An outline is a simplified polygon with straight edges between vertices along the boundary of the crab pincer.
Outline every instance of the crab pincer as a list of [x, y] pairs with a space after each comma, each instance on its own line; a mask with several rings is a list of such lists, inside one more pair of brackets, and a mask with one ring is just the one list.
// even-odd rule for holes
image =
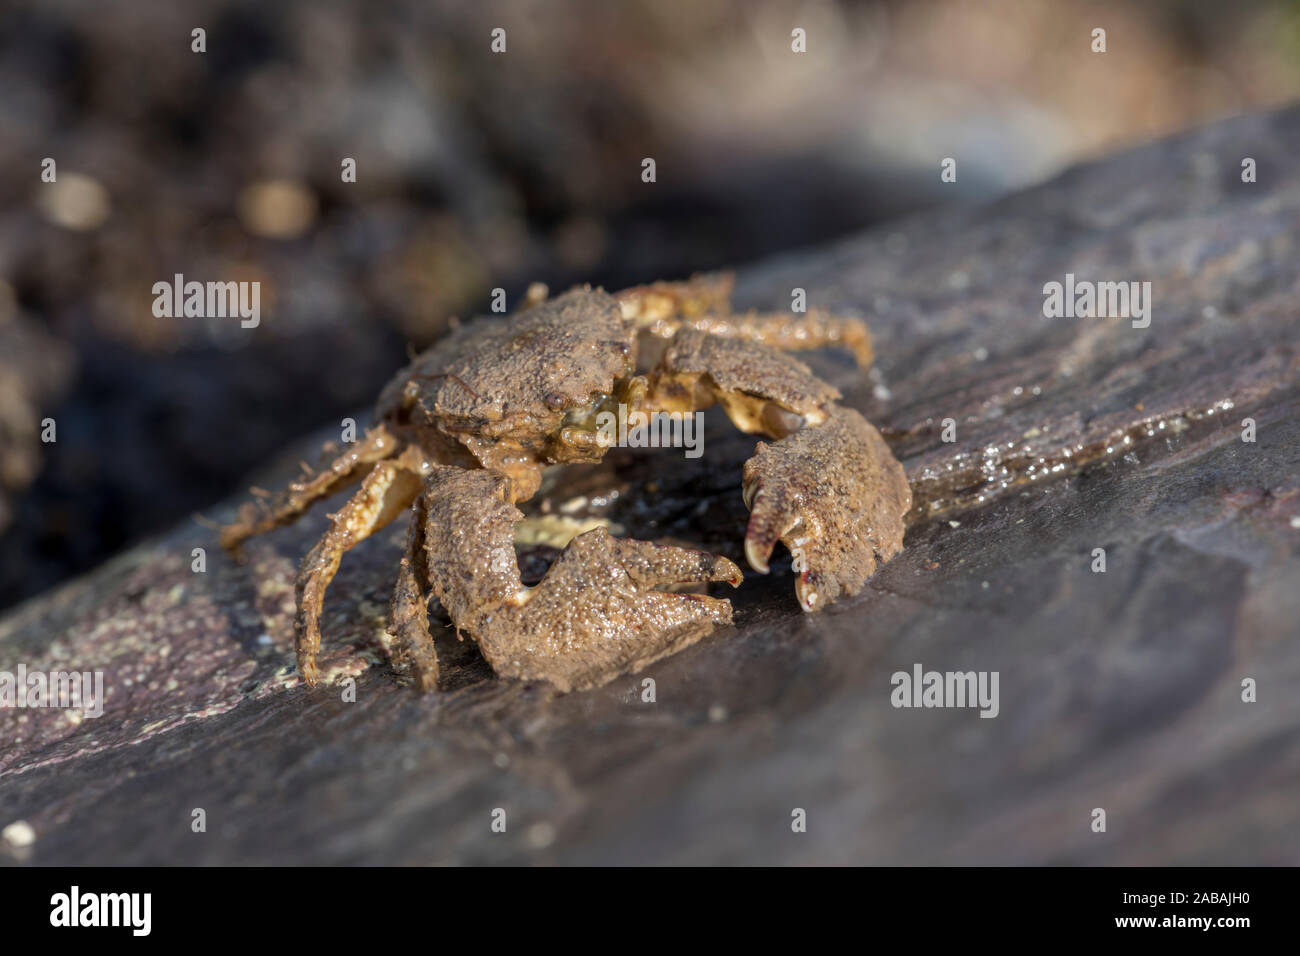
[[746, 559], [755, 570], [766, 574], [772, 549], [779, 540], [790, 550], [799, 602], [805, 611], [817, 611], [843, 594], [855, 595], [877, 567], [901, 549], [904, 529], [903, 518], [911, 505], [911, 493], [902, 467], [891, 454], [877, 430], [853, 409], [836, 406], [822, 425], [804, 428], [773, 444], [758, 442], [756, 454], [743, 467], [743, 494], [751, 513], [745, 538]]
[[725, 600], [664, 590], [684, 583], [726, 582], [738, 587], [743, 577], [739, 567], [724, 557], [680, 547], [612, 537], [603, 527], [575, 536], [539, 583], [530, 588], [522, 586], [513, 549], [513, 526], [521, 515], [508, 501], [508, 482], [490, 473], [435, 467], [427, 484], [426, 557], [431, 587], [458, 626], [470, 632], [498, 675], [547, 680], [562, 690], [598, 685], [623, 671], [634, 670], [697, 641], [715, 627], [731, 624], [731, 605]]

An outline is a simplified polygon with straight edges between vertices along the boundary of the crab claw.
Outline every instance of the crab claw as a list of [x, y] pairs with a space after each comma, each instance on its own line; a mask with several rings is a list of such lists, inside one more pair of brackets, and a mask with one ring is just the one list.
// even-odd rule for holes
[[743, 577], [739, 568], [725, 557], [677, 547], [611, 537], [603, 527], [576, 536], [537, 586], [523, 590], [474, 629], [481, 650], [498, 675], [547, 680], [562, 690], [596, 686], [621, 673], [635, 671], [657, 659], [692, 644], [718, 626], [730, 625], [732, 617], [730, 602], [694, 593], [675, 593], [665, 589], [684, 583], [725, 582], [738, 586]]
[[844, 594], [856, 594], [878, 565], [900, 551], [904, 531], [903, 517], [911, 505], [911, 494], [904, 472], [876, 430], [854, 410], [836, 406], [823, 424], [806, 427], [774, 444], [758, 443], [756, 455], [744, 465], [744, 500], [751, 513], [744, 544], [747, 561], [759, 573], [768, 573], [770, 556], [778, 540], [788, 547], [796, 575], [796, 594], [804, 611], [815, 612]]
[[687, 646], [733, 620], [730, 602], [705, 595], [673, 591], [678, 585], [711, 582], [741, 583], [743, 574], [731, 560], [707, 552], [613, 537], [601, 526], [574, 537], [538, 584], [530, 588], [521, 583], [514, 547], [514, 527], [522, 516], [509, 500], [509, 479], [489, 471], [436, 467], [427, 480], [424, 554], [430, 585], [458, 629], [470, 633], [498, 676], [546, 680], [562, 691], [597, 686]]

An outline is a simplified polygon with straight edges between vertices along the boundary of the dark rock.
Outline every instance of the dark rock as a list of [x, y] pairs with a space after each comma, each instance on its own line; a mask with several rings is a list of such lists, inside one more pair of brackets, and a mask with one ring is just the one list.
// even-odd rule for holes
[[[39, 324], [16, 312], [5, 285], [0, 281], [0, 534], [8, 527], [14, 517], [15, 503], [39, 471], [43, 458], [44, 429], [41, 410], [65, 389], [75, 364], [71, 350], [41, 329]], [[57, 441], [57, 427], [50, 437]]]
[[[735, 591], [736, 627], [600, 690], [570, 694], [494, 678], [473, 649], [444, 632], [444, 691], [419, 697], [383, 652], [385, 616], [403, 533], [398, 527], [349, 555], [326, 603], [324, 673], [357, 679], [355, 704], [342, 701], [342, 686], [299, 687], [292, 669], [293, 569], [323, 525], [321, 514], [251, 544], [244, 567], [218, 553], [212, 531], [190, 523], [11, 613], [0, 624], [0, 668], [103, 670], [107, 692], [105, 716], [76, 723], [53, 709], [1, 713], [0, 788], [6, 820], [30, 823], [36, 843], [9, 854], [43, 863], [485, 863], [489, 862], [1295, 864], [1300, 776], [1300, 633], [1300, 384], [1296, 352], [1300, 290], [1300, 109], [1234, 120], [1081, 168], [984, 209], [926, 215], [833, 247], [758, 265], [741, 275], [742, 304], [780, 308], [797, 285], [816, 303], [871, 315], [880, 359], [874, 379], [857, 379], [835, 355], [816, 361], [887, 434], [907, 466], [918, 500], [904, 551], [877, 574], [863, 594], [812, 617], [798, 612], [787, 564]], [[698, 462], [660, 451], [559, 473], [532, 507], [535, 515], [574, 499], [638, 536], [681, 538], [736, 553], [744, 521], [738, 478], [753, 441], [714, 429]], [[1152, 282], [1155, 306], [1147, 330], [1120, 319], [1044, 319], [1042, 286], [1071, 272], [1081, 279]], [[973, 709], [902, 709], [891, 706], [891, 674], [924, 669], [999, 672], [999, 716], [985, 721]], [[285, 480], [305, 453], [295, 448], [258, 483]], [[1241, 157], [1258, 160], [1259, 183], [1240, 183]], [[191, 548], [207, 548], [207, 573], [191, 573]], [[1258, 681], [1258, 703], [1242, 702], [1242, 679]], [[793, 809], [807, 810], [807, 833], [791, 833]], [[506, 834], [489, 829], [495, 807], [508, 813]], [[1095, 807], [1107, 810], [1107, 833], [1090, 830]], [[207, 833], [191, 832], [191, 812], [206, 810]], [[1094, 548], [1106, 549], [1107, 573], [1092, 573]], [[641, 702], [643, 679], [655, 679], [657, 703]], [[1242, 442], [1242, 419], [1256, 421], [1257, 441]], [[956, 442], [941, 441], [943, 419], [956, 421]]]

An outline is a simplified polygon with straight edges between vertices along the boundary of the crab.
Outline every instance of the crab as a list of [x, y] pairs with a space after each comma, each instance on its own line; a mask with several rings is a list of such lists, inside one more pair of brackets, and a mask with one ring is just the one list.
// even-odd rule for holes
[[709, 581], [741, 585], [742, 570], [727, 557], [671, 545], [613, 537], [601, 526], [573, 537], [538, 584], [523, 585], [514, 544], [519, 504], [538, 492], [544, 467], [600, 460], [608, 448], [595, 423], [601, 412], [684, 413], [719, 405], [740, 430], [765, 437], [743, 469], [742, 492], [750, 514], [743, 549], [750, 567], [765, 575], [778, 540], [791, 552], [797, 599], [807, 613], [860, 590], [878, 565], [900, 551], [911, 493], [902, 468], [877, 431], [856, 410], [836, 404], [840, 393], [783, 350], [847, 347], [863, 367], [872, 359], [871, 337], [863, 321], [813, 310], [800, 314], [732, 313], [730, 274], [708, 274], [610, 293], [583, 285], [553, 298], [535, 284], [514, 316], [467, 322], [411, 361], [380, 394], [373, 427], [327, 466], [265, 501], [246, 504], [220, 534], [222, 545], [236, 555], [245, 539], [297, 520], [314, 502], [360, 483], [303, 561], [297, 577], [296, 654], [301, 677], [310, 685], [319, 680], [320, 618], [325, 592], [345, 552], [407, 512], [410, 516], [406, 547], [398, 571], [387, 625], [421, 690], [437, 687], [439, 670], [427, 604], [436, 595], [459, 635], [469, 634], [498, 676], [548, 681], [562, 691], [597, 686], [688, 646], [733, 619], [730, 601], [696, 592]]

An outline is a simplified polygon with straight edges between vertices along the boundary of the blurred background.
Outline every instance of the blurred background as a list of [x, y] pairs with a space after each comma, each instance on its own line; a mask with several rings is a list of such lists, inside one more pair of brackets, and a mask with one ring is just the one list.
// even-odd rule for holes
[[[407, 353], [438, 338], [450, 316], [482, 313], [497, 285], [515, 302], [529, 280], [621, 286], [745, 261], [834, 238], [930, 204], [985, 201], [1085, 159], [1212, 119], [1293, 100], [1300, 94], [1300, 1], [1145, 0], [1139, 3], [1051, 0], [864, 2], [729, 0], [519, 0], [515, 2], [138, 0], [112, 4], [44, 0], [0, 7], [0, 607], [33, 595], [242, 487], [249, 472], [291, 438], [367, 406]], [[189, 280], [260, 280], [262, 323], [153, 317], [151, 287], [181, 272]], [[958, 158], [958, 184], [940, 184], [939, 161]], [[1107, 53], [1090, 52], [1093, 28], [1107, 30]], [[657, 183], [641, 182], [642, 158], [656, 159]], [[807, 31], [807, 53], [791, 52], [793, 28]], [[43, 418], [56, 420], [57, 442], [40, 441]], [[191, 30], [206, 30], [206, 53], [191, 52]], [[40, 181], [44, 158], [56, 159], [57, 182]], [[356, 159], [356, 183], [341, 181], [342, 159]], [[506, 53], [491, 52], [491, 31], [506, 30]]]

